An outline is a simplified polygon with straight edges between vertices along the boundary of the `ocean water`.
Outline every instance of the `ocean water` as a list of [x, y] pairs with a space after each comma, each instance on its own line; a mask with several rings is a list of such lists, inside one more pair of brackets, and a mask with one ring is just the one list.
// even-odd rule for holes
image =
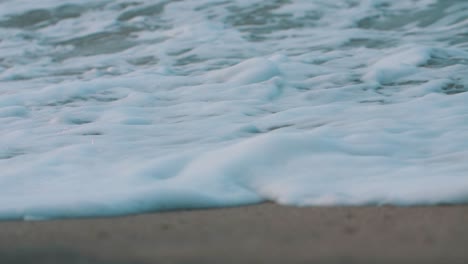
[[45, 219], [63, 217], [107, 216], [176, 209], [235, 206], [269, 201], [296, 206], [349, 205], [420, 205], [468, 203], [468, 0], [234, 0], [181, 0], [177, 1], [131, 0], [0, 0], [0, 219]]

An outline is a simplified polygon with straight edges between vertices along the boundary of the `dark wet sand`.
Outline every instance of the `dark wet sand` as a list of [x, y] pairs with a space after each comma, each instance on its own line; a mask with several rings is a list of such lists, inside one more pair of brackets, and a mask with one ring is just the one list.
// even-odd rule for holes
[[41, 222], [0, 222], [0, 264], [53, 263], [79, 264], [208, 263], [394, 263], [468, 263], [468, 206], [447, 206], [402, 208], [390, 207], [343, 207], [325, 208], [321, 207], [301, 208], [285, 207], [272, 204], [223, 209], [170, 212], [111, 218], [45, 221]]

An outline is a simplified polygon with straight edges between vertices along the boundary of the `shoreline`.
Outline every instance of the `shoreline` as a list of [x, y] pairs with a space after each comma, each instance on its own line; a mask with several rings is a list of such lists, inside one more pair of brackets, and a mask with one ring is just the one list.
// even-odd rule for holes
[[346, 263], [468, 263], [466, 248], [468, 241], [468, 205], [405, 207], [382, 206], [346, 207], [290, 207], [269, 203], [240, 207], [163, 212], [116, 217], [68, 219], [43, 221], [0, 221], [0, 263], [18, 264], [41, 263], [133, 264], [160, 263]]

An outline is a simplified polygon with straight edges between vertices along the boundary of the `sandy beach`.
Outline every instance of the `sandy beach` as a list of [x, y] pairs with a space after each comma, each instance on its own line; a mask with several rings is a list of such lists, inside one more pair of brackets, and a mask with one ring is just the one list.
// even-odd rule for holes
[[0, 223], [0, 263], [16, 264], [43, 263], [129, 264], [164, 263], [468, 263], [468, 253], [465, 248], [468, 243], [468, 206], [444, 206], [422, 207], [311, 207], [303, 208], [285, 207], [270, 203], [244, 207], [220, 209], [168, 212], [110, 218], [88, 219], [74, 219], [32, 222], [10, 221]]

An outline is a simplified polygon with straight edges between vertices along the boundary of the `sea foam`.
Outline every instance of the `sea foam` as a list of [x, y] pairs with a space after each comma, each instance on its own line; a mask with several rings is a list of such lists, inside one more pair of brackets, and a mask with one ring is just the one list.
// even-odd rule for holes
[[236, 206], [271, 201], [292, 206], [353, 205], [423, 205], [464, 203], [468, 202], [468, 60], [468, 5], [463, 1], [421, 0], [415, 1], [357, 0], [321, 1], [317, 0], [271, 1], [107, 1], [20, 1], [7, 0], [0, 2], [0, 218], [33, 220], [68, 217], [108, 216], [177, 209]]

